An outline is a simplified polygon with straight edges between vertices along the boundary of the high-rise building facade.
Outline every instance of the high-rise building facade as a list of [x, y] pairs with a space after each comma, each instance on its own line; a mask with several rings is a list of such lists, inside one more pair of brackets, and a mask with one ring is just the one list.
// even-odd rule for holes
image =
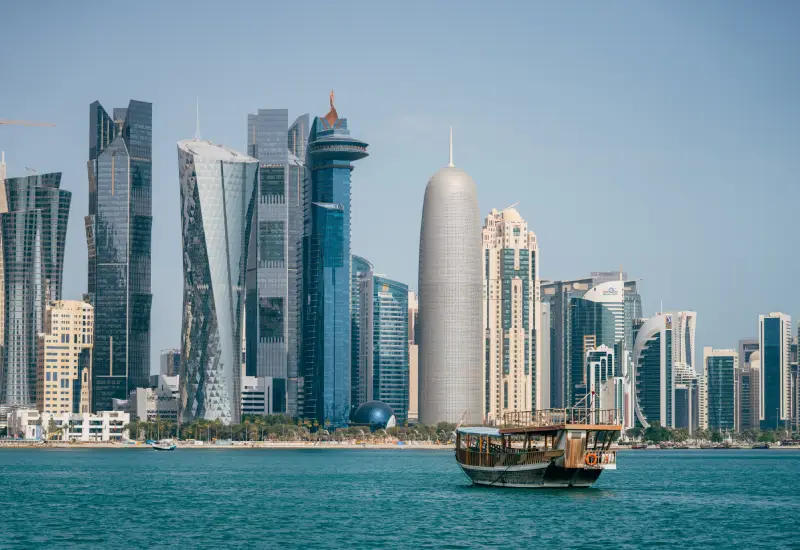
[[331, 110], [323, 117], [316, 117], [311, 127], [306, 158], [307, 176], [305, 182], [301, 304], [301, 326], [302, 416], [316, 421], [321, 425], [342, 426], [348, 424], [351, 406], [351, 321], [350, 216], [352, 163], [367, 156], [367, 144], [351, 136], [345, 119], [338, 116], [331, 91]]
[[430, 425], [443, 421], [455, 423], [479, 424], [483, 422], [485, 403], [484, 387], [485, 341], [482, 326], [481, 225], [476, 186], [471, 177], [452, 163], [452, 138], [450, 163], [432, 176], [427, 185], [424, 198], [420, 235], [419, 272], [419, 414], [421, 424]]
[[180, 421], [190, 421], [196, 419], [219, 420], [225, 423], [239, 423], [241, 404], [241, 366], [242, 316], [245, 305], [245, 286], [249, 236], [256, 206], [259, 169], [258, 160], [225, 147], [198, 140], [185, 140], [178, 143], [179, 177], [180, 185], [184, 287], [180, 379]]
[[798, 323], [798, 335], [793, 339], [790, 350], [791, 384], [791, 419], [790, 426], [793, 431], [800, 429], [800, 323]]
[[[747, 359], [743, 366], [739, 368], [737, 375], [737, 401], [738, 405], [737, 424], [739, 431], [754, 430], [760, 430], [760, 392], [761, 376], [760, 371], [761, 367], [760, 352], [756, 349], [747, 355]], [[742, 358], [740, 354], [739, 360], [741, 365]]]
[[380, 276], [374, 276], [373, 288], [372, 359], [372, 399], [383, 402], [392, 407], [399, 423], [408, 421], [409, 395], [408, 296], [408, 285]]
[[[706, 403], [704, 378], [693, 368], [695, 352], [696, 313], [688, 311], [673, 312], [663, 312], [633, 325], [636, 336], [632, 358], [634, 369], [632, 378], [634, 398], [634, 413], [640, 424], [646, 427], [656, 420], [663, 426], [674, 428], [681, 427], [706, 427]], [[680, 402], [676, 400], [676, 391], [680, 393]]]
[[[90, 362], [94, 329], [93, 325], [94, 315], [93, 307], [88, 302], [73, 300], [59, 300], [48, 303], [45, 314], [44, 332], [39, 335], [37, 381], [37, 409], [41, 412], [58, 414], [88, 412], [89, 405], [88, 400], [88, 391], [81, 397], [80, 390], [83, 385], [80, 377], [85, 375], [87, 379], [91, 370], [91, 363], [85, 367], [86, 373], [82, 372], [81, 357], [82, 352], [87, 351]], [[77, 389], [78, 395], [72, 393]]]
[[416, 293], [409, 291], [408, 296], [408, 323], [409, 329], [408, 333], [409, 351], [409, 394], [408, 417], [409, 421], [418, 421], [419, 417], [418, 406], [419, 401], [418, 382], [418, 358], [419, 348], [416, 338], [419, 306]]
[[49, 300], [61, 299], [64, 248], [71, 197], [71, 192], [60, 189], [61, 172], [5, 179], [8, 212], [0, 213], [3, 249], [5, 322], [2, 377], [0, 375], [0, 398], [6, 405], [35, 407], [37, 400], [37, 370], [39, 335], [44, 329], [45, 306]]
[[738, 352], [734, 350], [723, 350], [704, 347], [704, 376], [706, 385], [708, 420], [708, 429], [731, 431], [738, 430], [737, 420], [738, 398], [736, 384], [737, 380]]
[[373, 370], [372, 366], [373, 356], [373, 334], [371, 329], [373, 322], [373, 281], [374, 274], [372, 264], [366, 259], [356, 255], [352, 255], [351, 268], [351, 411], [355, 411], [360, 405], [372, 399]]
[[166, 376], [178, 376], [180, 367], [180, 361], [181, 357], [180, 353], [181, 349], [166, 349], [160, 351], [160, 365], [159, 374]]
[[501, 422], [505, 413], [516, 411], [529, 411], [537, 408], [538, 384], [540, 363], [536, 358], [540, 318], [537, 306], [539, 302], [538, 247], [535, 233], [528, 231], [528, 225], [514, 207], [499, 211], [494, 208], [486, 218], [482, 233], [483, 251], [483, 318], [485, 339], [484, 414], [489, 422]]
[[[7, 169], [4, 152], [0, 152], [0, 214], [8, 212], [7, 195], [5, 180], [6, 179]], [[0, 346], [5, 346], [5, 309], [6, 305], [2, 296], [0, 296]], [[4, 270], [2, 226], [0, 222], [0, 292], [4, 292], [5, 285], [4, 280]], [[2, 387], [2, 381], [4, 369], [3, 366], [3, 357], [4, 355], [3, 348], [0, 348], [0, 387]], [[0, 403], [3, 403], [4, 395], [0, 393]]]
[[781, 429], [790, 422], [791, 408], [791, 370], [789, 359], [792, 335], [791, 316], [782, 313], [775, 312], [759, 316], [759, 332], [760, 370], [761, 381], [760, 388], [760, 419], [761, 429]]
[[126, 399], [130, 391], [138, 387], [146, 387], [150, 370], [151, 271], [152, 187], [152, 103], [131, 100], [127, 108], [115, 108], [111, 117], [97, 101], [90, 105], [89, 152], [88, 170], [89, 182], [89, 215], [84, 218], [88, 250], [88, 293], [95, 312], [94, 353], [92, 379], [92, 410], [112, 410], [112, 399]]
[[[641, 318], [641, 300], [635, 280], [628, 280], [625, 272], [593, 272], [589, 278], [561, 281], [547, 281], [541, 283], [541, 301], [549, 308], [549, 367], [550, 407], [565, 407], [574, 404], [574, 387], [583, 377], [584, 367], [582, 363], [585, 350], [584, 336], [598, 336], [605, 341], [596, 341], [616, 348], [617, 374], [625, 379], [626, 385], [625, 401], [632, 409], [632, 363], [631, 356], [634, 340], [634, 320]], [[548, 327], [542, 325], [541, 332], [543, 336]], [[613, 330], [613, 343], [611, 337], [609, 330]]]
[[273, 402], [271, 412], [297, 414], [299, 349], [299, 286], [301, 249], [303, 229], [303, 190], [306, 176], [305, 159], [309, 122], [308, 114], [299, 116], [290, 127], [287, 109], [263, 109], [248, 116], [248, 154], [260, 162], [256, 209], [250, 236], [250, 249], [248, 254], [246, 336], [246, 372], [248, 376], [272, 378], [274, 395], [281, 397]]
[[663, 426], [669, 426], [672, 415], [672, 394], [670, 390], [673, 378], [672, 348], [673, 344], [672, 315], [658, 315], [644, 320], [638, 329], [633, 351], [634, 374], [633, 378], [635, 395], [634, 408], [637, 419], [644, 428], [656, 422]]

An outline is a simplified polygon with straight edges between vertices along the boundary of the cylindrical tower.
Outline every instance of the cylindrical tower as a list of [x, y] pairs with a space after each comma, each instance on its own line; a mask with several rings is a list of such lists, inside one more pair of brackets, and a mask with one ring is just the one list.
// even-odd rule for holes
[[431, 425], [443, 421], [468, 424], [480, 424], [483, 420], [482, 376], [483, 370], [481, 246], [481, 224], [475, 184], [467, 173], [453, 166], [451, 146], [451, 164], [433, 175], [426, 188], [421, 225], [419, 267], [419, 420], [424, 424]]

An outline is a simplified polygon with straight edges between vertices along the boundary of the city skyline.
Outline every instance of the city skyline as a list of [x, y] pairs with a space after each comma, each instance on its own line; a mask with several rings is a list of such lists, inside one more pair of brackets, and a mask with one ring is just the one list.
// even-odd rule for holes
[[[365, 22], [382, 8], [365, 6], [349, 11], [352, 23], [342, 47], [353, 47], [367, 40], [374, 44], [367, 60], [383, 59], [375, 74], [333, 66], [318, 69], [310, 81], [300, 66], [316, 57], [321, 38], [311, 38], [293, 48], [293, 58], [275, 59], [276, 70], [287, 75], [278, 85], [257, 74], [254, 85], [233, 90], [220, 82], [185, 79], [158, 61], [162, 50], [178, 49], [189, 31], [170, 29], [159, 44], [140, 44], [152, 61], [133, 80], [93, 78], [94, 69], [115, 60], [113, 48], [97, 51], [90, 41], [89, 7], [51, 5], [52, 15], [41, 22], [48, 40], [59, 40], [60, 65], [48, 66], [40, 53], [22, 50], [4, 70], [7, 78], [27, 85], [5, 93], [0, 117], [51, 121], [56, 128], [0, 128], [0, 150], [6, 150], [10, 178], [25, 175], [25, 166], [64, 173], [63, 187], [75, 193], [66, 246], [66, 256], [82, 258], [86, 250], [82, 220], [87, 199], [85, 167], [86, 104], [96, 98], [106, 105], [123, 105], [130, 96], [154, 103], [154, 233], [164, 237], [153, 244], [153, 331], [151, 371], [155, 373], [159, 350], [179, 346], [181, 309], [179, 200], [174, 170], [174, 142], [192, 133], [199, 94], [202, 129], [222, 142], [244, 151], [242, 122], [246, 114], [264, 105], [287, 107], [291, 119], [303, 113], [322, 111], [327, 91], [335, 87], [343, 110], [358, 123], [359, 136], [372, 144], [374, 159], [358, 168], [363, 185], [353, 197], [353, 251], [371, 259], [393, 278], [416, 286], [416, 232], [425, 180], [440, 164], [448, 125], [453, 124], [462, 158], [470, 158], [470, 172], [477, 182], [481, 215], [514, 202], [541, 242], [541, 279], [585, 277], [590, 270], [623, 268], [639, 277], [645, 316], [659, 309], [696, 309], [704, 321], [698, 329], [698, 347], [732, 348], [740, 338], [757, 336], [757, 315], [779, 310], [800, 318], [800, 296], [779, 290], [779, 285], [761, 285], [756, 292], [738, 292], [761, 276], [777, 280], [797, 269], [797, 259], [771, 244], [772, 224], [757, 224], [757, 218], [775, 220], [777, 234], [792, 235], [790, 205], [798, 203], [797, 166], [790, 153], [798, 144], [797, 76], [780, 70], [793, 39], [785, 7], [769, 10], [756, 22], [750, 7], [737, 6], [723, 11], [677, 3], [667, 7], [589, 8], [584, 14], [545, 6], [521, 6], [514, 21], [484, 11], [480, 21], [491, 29], [510, 24], [508, 31], [470, 44], [453, 29], [411, 44], [403, 51], [388, 51]], [[478, 25], [478, 10], [468, 4], [457, 14], [438, 6], [412, 6], [395, 21], [433, 30], [452, 17], [470, 29]], [[260, 53], [284, 45], [300, 12], [285, 6], [275, 13], [276, 32], [245, 48], [236, 63], [263, 64]], [[465, 74], [473, 64], [491, 83], [506, 75], [502, 90], [480, 82], [464, 87], [461, 78], [443, 77], [439, 91], [407, 84], [438, 75], [441, 65]], [[211, 31], [201, 49], [211, 59], [221, 59], [225, 37], [244, 37], [257, 18]], [[64, 298], [79, 298], [85, 290], [86, 267], [72, 261], [65, 271]], [[10, 47], [33, 7], [21, 6], [7, 14], [9, 29], [0, 42]], [[147, 20], [157, 30], [177, 15], [177, 7], [153, 4]], [[577, 223], [566, 223], [555, 207], [565, 188], [580, 198], [570, 204]], [[734, 272], [712, 258], [735, 254], [747, 248], [750, 259]], [[563, 25], [574, 27], [578, 38], [559, 49], [536, 47], [555, 42]], [[519, 179], [512, 164], [488, 160], [501, 154], [528, 159], [525, 176]], [[526, 121], [502, 140], [496, 140], [498, 119]], [[615, 216], [592, 217], [593, 207], [614, 196]], [[644, 227], [659, 215], [669, 228], [653, 240]], [[132, 28], [145, 22], [146, 10], [122, 9]], [[204, 29], [212, 24], [193, 13], [181, 13], [189, 28]], [[397, 31], [381, 23], [376, 28], [389, 39], [398, 38]], [[322, 20], [321, 12], [303, 17], [309, 25]], [[585, 246], [589, 219], [594, 246]], [[392, 209], [377, 206], [392, 193]], [[385, 246], [378, 234], [392, 234], [390, 247]], [[476, 48], [487, 50], [484, 56], [465, 55]], [[752, 38], [747, 46], [736, 41], [741, 35]], [[675, 46], [663, 51], [659, 45], [664, 40]], [[637, 52], [625, 46], [637, 39]], [[401, 164], [402, 174], [386, 169]], [[680, 44], [672, 35], [682, 28]], [[50, 81], [60, 82], [57, 95]], [[417, 59], [413, 71], [405, 63]]]

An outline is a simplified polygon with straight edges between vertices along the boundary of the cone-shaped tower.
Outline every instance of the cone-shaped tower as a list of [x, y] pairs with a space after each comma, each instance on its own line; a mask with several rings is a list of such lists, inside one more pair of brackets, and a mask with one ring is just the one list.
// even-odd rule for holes
[[482, 313], [481, 224], [475, 184], [467, 173], [452, 164], [452, 130], [451, 132], [449, 165], [435, 173], [426, 186], [421, 225], [419, 268], [419, 417], [422, 424], [432, 425], [442, 421], [477, 425], [483, 421], [482, 376]]

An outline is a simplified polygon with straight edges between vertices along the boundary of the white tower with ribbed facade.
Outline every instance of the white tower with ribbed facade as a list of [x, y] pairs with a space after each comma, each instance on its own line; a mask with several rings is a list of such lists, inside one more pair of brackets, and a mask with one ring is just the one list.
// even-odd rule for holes
[[449, 165], [435, 173], [427, 184], [424, 200], [420, 238], [419, 278], [419, 418], [421, 423], [431, 425], [442, 421], [469, 424], [480, 424], [483, 420], [483, 362], [481, 234], [481, 223], [475, 184], [468, 174], [453, 165], [451, 132]]
[[536, 235], [528, 230], [528, 224], [513, 206], [500, 211], [495, 209], [486, 217], [483, 229], [483, 313], [485, 337], [485, 412], [488, 422], [501, 422], [505, 413], [532, 410], [540, 407], [541, 392], [539, 370], [541, 364], [536, 355], [540, 347], [534, 340], [540, 335], [538, 253]]

